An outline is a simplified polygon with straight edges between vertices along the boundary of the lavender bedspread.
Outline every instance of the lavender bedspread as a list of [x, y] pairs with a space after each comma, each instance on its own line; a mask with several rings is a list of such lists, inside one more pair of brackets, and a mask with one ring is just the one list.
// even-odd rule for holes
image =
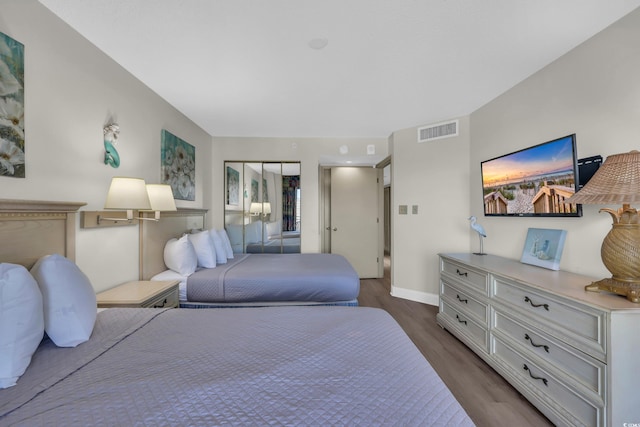
[[187, 283], [187, 300], [191, 302], [277, 302], [287, 301], [324, 302], [347, 301], [357, 298], [360, 284], [358, 275], [349, 262], [342, 255], [330, 254], [237, 254], [225, 264], [219, 265], [212, 269], [202, 269], [189, 276]]
[[57, 348], [46, 339], [36, 353], [30, 366], [14, 387], [0, 391], [0, 425], [17, 426], [53, 425], [66, 426], [113, 425], [126, 426], [299, 425], [337, 425], [470, 426], [472, 422], [435, 372], [395, 321], [380, 309], [325, 306], [195, 310], [168, 309], [110, 309], [100, 313], [91, 340], [75, 348]]

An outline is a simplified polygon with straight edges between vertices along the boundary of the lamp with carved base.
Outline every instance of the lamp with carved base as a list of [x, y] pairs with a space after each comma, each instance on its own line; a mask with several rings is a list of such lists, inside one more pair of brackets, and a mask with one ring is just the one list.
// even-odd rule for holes
[[612, 273], [612, 277], [603, 279], [585, 287], [589, 291], [607, 291], [622, 295], [634, 303], [640, 303], [640, 218], [639, 213], [636, 209], [631, 207], [631, 203], [640, 203], [640, 151], [634, 151], [609, 156], [583, 188], [564, 202], [574, 204], [623, 204], [618, 210], [606, 208], [600, 209], [600, 212], [606, 212], [611, 215], [613, 222], [612, 227], [602, 243], [601, 252], [602, 261], [607, 269]]

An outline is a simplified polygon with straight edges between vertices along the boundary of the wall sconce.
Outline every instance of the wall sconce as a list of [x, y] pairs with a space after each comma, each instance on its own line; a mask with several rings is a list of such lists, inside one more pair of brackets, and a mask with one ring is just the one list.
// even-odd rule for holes
[[[126, 220], [131, 221], [134, 219], [133, 214], [133, 210], [151, 210], [151, 204], [144, 179], [139, 178], [117, 177], [113, 177], [108, 192], [104, 208], [106, 209], [123, 210], [127, 212]], [[102, 220], [117, 221], [121, 221], [123, 218], [109, 218], [98, 215], [97, 224], [100, 225]]]
[[582, 189], [564, 202], [572, 204], [622, 204], [622, 207], [616, 210], [605, 208], [599, 209], [610, 214], [613, 221], [612, 228], [603, 241], [601, 249], [602, 264], [612, 273], [612, 277], [603, 279], [585, 287], [589, 291], [596, 291], [603, 290], [626, 296], [628, 300], [636, 303], [640, 302], [640, 247], [640, 216], [638, 211], [629, 204], [640, 202], [640, 152], [634, 150], [628, 153], [617, 154], [609, 156]]
[[250, 206], [250, 210], [249, 211], [252, 216], [258, 216], [262, 215], [266, 216], [270, 214], [271, 212], [270, 202], [252, 202]]
[[155, 212], [154, 218], [139, 218], [142, 219], [147, 219], [160, 220], [160, 211], [175, 211], [177, 210], [171, 186], [167, 184], [147, 184], [146, 187], [151, 206], [150, 210]]
[[[111, 182], [105, 204], [105, 209], [114, 210], [113, 212], [103, 211], [81, 211], [81, 228], [88, 228], [135, 225], [134, 220], [144, 220], [159, 221], [161, 211], [177, 211], [171, 187], [165, 184], [146, 184], [144, 180], [139, 178], [114, 177]], [[140, 216], [134, 217], [134, 210], [142, 212], [155, 212], [153, 219]]]
[[103, 136], [105, 152], [104, 163], [113, 167], [114, 168], [118, 168], [120, 164], [120, 158], [118, 153], [115, 147], [119, 133], [119, 125], [115, 123], [111, 123], [106, 125], [103, 129]]

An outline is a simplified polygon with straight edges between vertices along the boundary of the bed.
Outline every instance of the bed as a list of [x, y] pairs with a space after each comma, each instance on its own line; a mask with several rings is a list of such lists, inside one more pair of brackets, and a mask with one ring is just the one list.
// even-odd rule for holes
[[[470, 426], [474, 424], [433, 369], [394, 320], [383, 310], [363, 307], [318, 306], [314, 307], [279, 307], [199, 310], [114, 308], [99, 312], [90, 339], [72, 348], [58, 347], [46, 336], [32, 355], [30, 364], [14, 386], [0, 390], [0, 425], [173, 425], [343, 425]], [[73, 212], [66, 213], [62, 233], [52, 233], [52, 242], [42, 245], [14, 245], [21, 241], [30, 242], [42, 236], [33, 229], [47, 229], [49, 220], [13, 211], [9, 221], [2, 210], [7, 205], [0, 200], [0, 239], [8, 244], [0, 247], [0, 262], [21, 260], [27, 265], [52, 249], [62, 248], [69, 257], [69, 235], [73, 233]]]
[[227, 224], [226, 229], [228, 233], [233, 253], [301, 253], [301, 248], [300, 231], [282, 231], [282, 221], [263, 222], [262, 220], [256, 220], [247, 225]]
[[[358, 275], [349, 262], [343, 256], [334, 254], [268, 254], [233, 254], [233, 258], [224, 259], [224, 263], [218, 263], [215, 268], [183, 269], [184, 262], [168, 262], [166, 246], [170, 240], [177, 245], [176, 238], [194, 230], [203, 230], [205, 222], [204, 216], [191, 210], [179, 210], [161, 218], [159, 222], [141, 224], [141, 280], [178, 280], [180, 284], [180, 307], [185, 308], [199, 308], [277, 305], [335, 305], [356, 306], [360, 283]], [[297, 240], [293, 237], [282, 240]]]

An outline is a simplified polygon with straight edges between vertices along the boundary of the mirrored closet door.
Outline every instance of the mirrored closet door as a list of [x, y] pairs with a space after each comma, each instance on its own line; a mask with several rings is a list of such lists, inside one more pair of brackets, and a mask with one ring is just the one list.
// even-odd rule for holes
[[300, 229], [301, 214], [300, 162], [248, 161], [225, 161], [224, 178], [225, 228], [230, 239], [234, 253], [299, 253], [301, 236]]

